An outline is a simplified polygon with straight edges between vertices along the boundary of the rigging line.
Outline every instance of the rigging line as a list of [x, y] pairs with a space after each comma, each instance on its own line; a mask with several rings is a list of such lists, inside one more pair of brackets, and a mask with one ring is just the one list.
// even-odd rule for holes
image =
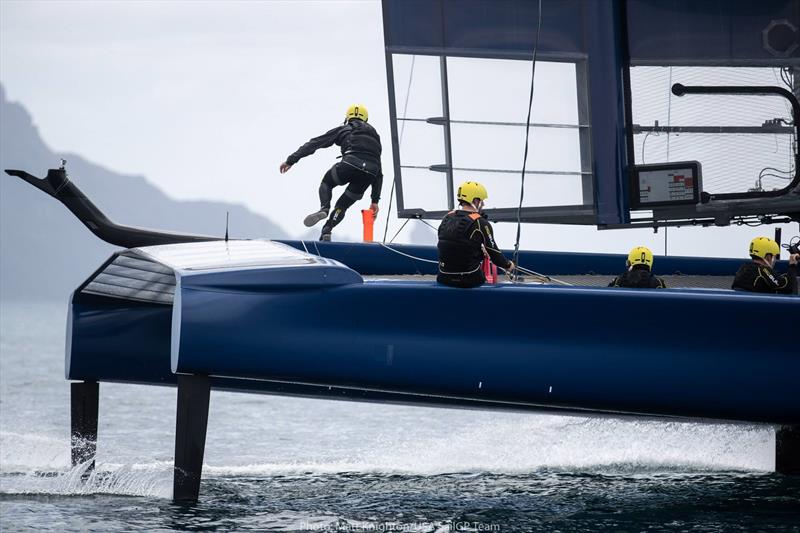
[[395, 234], [394, 237], [388, 242], [391, 244], [405, 227], [411, 219], [412, 218], [407, 218], [400, 228]]
[[[760, 191], [763, 187], [763, 178], [768, 177], [772, 177], [783, 180], [791, 180], [794, 174], [793, 170], [787, 171], [783, 171], [779, 169], [772, 167], [765, 167], [758, 173], [758, 178], [756, 184]], [[785, 174], [785, 176], [781, 176], [780, 174]], [[772, 173], [776, 172], [777, 174]]]
[[562, 282], [554, 279], [549, 276], [522, 267], [518, 269], [524, 274], [535, 276], [547, 281], [555, 281], [555, 282], [567, 284], [566, 282]]
[[532, 60], [532, 68], [530, 88], [529, 103], [526, 121], [525, 134], [525, 144], [522, 170], [521, 175], [520, 198], [517, 213], [517, 227], [513, 258], [514, 264], [517, 264], [519, 259], [519, 248], [521, 233], [521, 210], [524, 198], [524, 193], [525, 171], [527, 162], [529, 147], [530, 123], [533, 102], [535, 79], [535, 75], [536, 61], [542, 22], [542, 0], [538, 0], [538, 19], [536, 36], [534, 44]]
[[395, 253], [409, 258], [415, 260], [428, 263], [437, 264], [438, 266], [438, 261], [431, 260], [411, 255], [400, 251], [395, 249], [384, 243], [378, 243], [383, 247]]
[[300, 241], [302, 245], [305, 250], [306, 253], [309, 253], [309, 251], [305, 244], [304, 240], [300, 239], [302, 240]]
[[783, 176], [775, 174], [769, 173], [766, 173], [758, 175], [760, 180], [766, 177], [770, 177], [783, 180], [791, 180], [793, 176]]
[[790, 90], [792, 90], [793, 89], [792, 84], [792, 80], [791, 80], [788, 68], [784, 67], [780, 67], [780, 77]]
[[[412, 61], [410, 69], [409, 78], [403, 112], [403, 118], [405, 118], [407, 114], [407, 108], [409, 101], [411, 85], [412, 83], [414, 70], [416, 55], [412, 55]], [[388, 209], [386, 215], [385, 229], [384, 232], [383, 241], [385, 244], [388, 231], [389, 217], [390, 217], [395, 188], [395, 180], [397, 177], [395, 176], [392, 182]], [[406, 122], [403, 120], [398, 140], [398, 151], [402, 144], [403, 136]], [[398, 153], [396, 157], [400, 157]]]
[[421, 218], [420, 218], [416, 220], [418, 220], [432, 229], [438, 232], [438, 228], [434, 227], [434, 226], [423, 219]]
[[645, 136], [642, 143], [641, 160], [642, 164], [645, 164], [645, 150], [646, 142], [650, 134], [654, 132], [648, 131], [645, 135]]
[[[525, 123], [515, 122], [491, 121], [470, 120], [450, 119], [446, 119], [438, 117], [433, 117], [429, 118], [398, 118], [398, 121], [420, 122], [429, 123], [442, 124], [446, 122], [453, 124], [484, 125], [503, 126], [525, 126]], [[543, 123], [530, 123], [531, 127], [567, 129], [574, 129], [589, 128], [588, 124]]]
[[[396, 249], [384, 243], [378, 243], [383, 247], [392, 252], [413, 260], [438, 265], [438, 261], [427, 259], [409, 254]], [[572, 286], [572, 284], [526, 269], [520, 267], [520, 269], [524, 274], [537, 277], [544, 281], [552, 282], [566, 286]], [[501, 270], [508, 272], [501, 267], [497, 267]]]
[[[672, 91], [668, 89], [668, 111], [667, 124], [668, 128], [671, 128], [671, 115]], [[671, 138], [669, 129], [667, 130], [666, 149], [666, 161], [670, 162], [670, 142]], [[664, 255], [668, 256], [668, 227], [664, 227]], [[673, 72], [673, 67], [669, 66], [669, 87], [672, 88]]]
[[[528, 276], [532, 276], [545, 283], [552, 282], [550, 283], [558, 284], [564, 286], [573, 286], [573, 284], [545, 275], [529, 270], [522, 268], [517, 269], [524, 274]], [[516, 275], [498, 266], [498, 270], [499, 269], [506, 273], [511, 279], [512, 283], [525, 283], [516, 280]]]
[[[515, 267], [521, 272], [525, 274], [537, 276], [543, 279], [564, 285], [568, 285], [571, 286], [571, 284], [562, 281], [526, 268], [522, 267], [515, 263]], [[483, 246], [488, 250], [494, 251], [502, 254], [502, 251], [488, 246]], [[505, 270], [498, 266], [502, 270], [508, 272]]]
[[[794, 88], [792, 78], [794, 75], [793, 71], [786, 67], [780, 67], [779, 70], [781, 79], [787, 87], [789, 91], [797, 96], [796, 92]], [[784, 103], [788, 114], [791, 115], [792, 111], [790, 103], [786, 100]]]
[[526, 275], [534, 276], [544, 281], [553, 283], [565, 286], [572, 286], [572, 284], [544, 274], [521, 267], [519, 267], [518, 270]]
[[[499, 169], [464, 167], [449, 167], [445, 165], [424, 166], [422, 165], [401, 165], [401, 168], [413, 169], [432, 170], [439, 171], [439, 169], [449, 169], [457, 171], [491, 173], [517, 174], [521, 172], [520, 170]], [[576, 171], [564, 171], [542, 170], [527, 170], [526, 168], [525, 173], [544, 175], [577, 176], [590, 175], [592, 172]]]
[[[673, 67], [669, 67], [668, 104], [668, 110], [667, 125], [669, 129], [671, 126], [671, 113], [672, 93], [671, 89], [672, 85], [673, 73]], [[668, 128], [667, 134], [666, 159], [668, 163], [670, 161], [669, 157], [670, 147], [670, 131]]]
[[[566, 286], [572, 286], [572, 284], [522, 267], [516, 267], [524, 274], [534, 276], [546, 281]], [[378, 243], [383, 247], [397, 254], [414, 260], [438, 265], [438, 261], [423, 258], [402, 252], [384, 243]], [[501, 267], [497, 267], [501, 270], [508, 272]], [[494, 249], [488, 246], [488, 249], [494, 250]]]
[[794, 174], [794, 171], [790, 169], [791, 170], [785, 171], [781, 170], [774, 167], [771, 167], [767, 166], [769, 167], [764, 167], [761, 171], [762, 173], [769, 170], [772, 171], [782, 174], [785, 174], [790, 175]]

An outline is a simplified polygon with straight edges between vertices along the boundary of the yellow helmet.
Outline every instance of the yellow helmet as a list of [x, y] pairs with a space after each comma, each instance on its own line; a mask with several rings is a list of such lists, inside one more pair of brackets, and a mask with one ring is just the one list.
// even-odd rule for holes
[[479, 183], [471, 181], [467, 181], [460, 185], [457, 191], [457, 199], [470, 203], [474, 202], [475, 197], [485, 201], [488, 197], [488, 193], [485, 187]]
[[750, 242], [749, 255], [765, 259], [767, 254], [771, 254], [776, 257], [779, 253], [781, 251], [777, 242], [767, 237], [756, 237]]
[[368, 110], [364, 105], [360, 104], [353, 104], [347, 109], [346, 116], [346, 121], [353, 119], [359, 119], [364, 121], [368, 121]]
[[639, 246], [632, 249], [628, 255], [628, 264], [632, 266], [634, 265], [641, 264], [647, 266], [648, 268], [652, 268], [653, 262], [653, 252], [648, 248], [643, 246]]

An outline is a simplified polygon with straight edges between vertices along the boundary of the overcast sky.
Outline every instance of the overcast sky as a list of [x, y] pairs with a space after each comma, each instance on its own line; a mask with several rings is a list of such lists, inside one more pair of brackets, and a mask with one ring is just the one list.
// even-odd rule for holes
[[[222, 200], [240, 203], [267, 216], [295, 236], [307, 234], [301, 219], [318, 206], [317, 189], [321, 177], [339, 152], [330, 148], [305, 159], [282, 176], [277, 166], [302, 143], [340, 123], [347, 105], [360, 101], [370, 109], [370, 120], [384, 139], [384, 168], [391, 179], [391, 154], [380, 1], [272, 1], [94, 2], [1, 0], [0, 5], [0, 78], [9, 99], [27, 107], [46, 143], [56, 151], [71, 151], [117, 172], [142, 175], [173, 198]], [[650, 245], [658, 255], [664, 251], [663, 230], [624, 230], [599, 232], [591, 227], [523, 226], [523, 249], [624, 252], [638, 244]], [[669, 254], [745, 257], [749, 239], [760, 234], [773, 236], [774, 226], [755, 228], [669, 229]], [[558, 69], [543, 69], [537, 76], [537, 102], [552, 101], [565, 91]], [[338, 239], [358, 240], [361, 232], [358, 209], [369, 204], [366, 196], [362, 205], [355, 205], [335, 234]], [[500, 245], [511, 248], [515, 231], [513, 224], [497, 224]], [[382, 235], [391, 183], [387, 180], [376, 234]], [[524, 121], [526, 93], [521, 91], [518, 121]], [[544, 139], [534, 137], [534, 145], [553, 155]], [[41, 175], [57, 162], [42, 162], [42, 168], [28, 170]], [[784, 237], [798, 233], [796, 224], [784, 226]], [[506, 168], [520, 168], [522, 153]], [[402, 242], [410, 236], [409, 228], [397, 239]], [[517, 191], [517, 177], [508, 189]], [[495, 190], [494, 198], [509, 192]], [[482, 150], [493, 150], [484, 140]]]

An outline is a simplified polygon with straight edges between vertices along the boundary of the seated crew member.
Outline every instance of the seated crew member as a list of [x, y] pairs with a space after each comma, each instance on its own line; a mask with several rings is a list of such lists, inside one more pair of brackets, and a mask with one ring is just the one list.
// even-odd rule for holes
[[798, 262], [800, 254], [791, 254], [789, 260], [788, 273], [779, 275], [773, 271], [780, 249], [776, 241], [765, 237], [756, 237], [751, 241], [749, 251], [752, 261], [746, 263], [740, 267], [735, 276], [732, 286], [734, 290], [748, 291], [762, 293], [797, 294], [797, 288]]
[[[330, 147], [335, 144], [341, 147], [341, 161], [333, 165], [324, 176], [319, 189], [320, 209], [304, 218], [304, 226], [311, 227], [327, 217], [319, 240], [330, 241], [332, 229], [343, 220], [346, 211], [353, 203], [362, 198], [367, 188], [371, 187], [371, 209], [377, 217], [383, 178], [380, 158], [382, 150], [380, 138], [375, 129], [367, 123], [368, 117], [367, 109], [362, 105], [351, 105], [347, 110], [344, 124], [308, 141], [282, 163], [279, 168], [281, 173], [285, 173], [303, 157], [313, 154], [317, 149]], [[347, 184], [345, 191], [338, 199], [328, 219], [333, 187]]]
[[627, 271], [609, 283], [608, 287], [647, 288], [666, 288], [665, 282], [652, 274], [651, 270], [653, 263], [653, 253], [649, 248], [642, 246], [638, 246], [631, 250], [626, 261]]
[[444, 216], [438, 230], [439, 273], [436, 280], [440, 283], [456, 287], [467, 288], [481, 286], [486, 280], [481, 264], [484, 259], [484, 249], [495, 264], [509, 272], [513, 270], [515, 266], [513, 262], [506, 259], [495, 243], [492, 226], [481, 212], [488, 194], [484, 186], [476, 182], [467, 181], [458, 188], [457, 197], [460, 207]]

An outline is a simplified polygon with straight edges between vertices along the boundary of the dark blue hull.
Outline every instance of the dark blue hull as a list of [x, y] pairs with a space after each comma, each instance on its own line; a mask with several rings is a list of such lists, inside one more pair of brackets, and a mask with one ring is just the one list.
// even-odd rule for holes
[[[173, 384], [176, 373], [212, 375], [215, 387], [233, 390], [372, 401], [585, 413], [713, 419], [781, 424], [800, 424], [800, 353], [788, 343], [779, 342], [778, 332], [796, 331], [799, 300], [790, 296], [764, 296], [727, 291], [676, 289], [657, 291], [580, 287], [501, 285], [465, 290], [444, 287], [428, 281], [366, 281], [345, 266], [329, 263], [301, 279], [296, 275], [308, 266], [178, 273], [173, 305], [134, 302], [77, 291], [72, 305], [68, 379]], [[362, 253], [364, 249], [385, 250], [373, 245], [350, 245]]]

